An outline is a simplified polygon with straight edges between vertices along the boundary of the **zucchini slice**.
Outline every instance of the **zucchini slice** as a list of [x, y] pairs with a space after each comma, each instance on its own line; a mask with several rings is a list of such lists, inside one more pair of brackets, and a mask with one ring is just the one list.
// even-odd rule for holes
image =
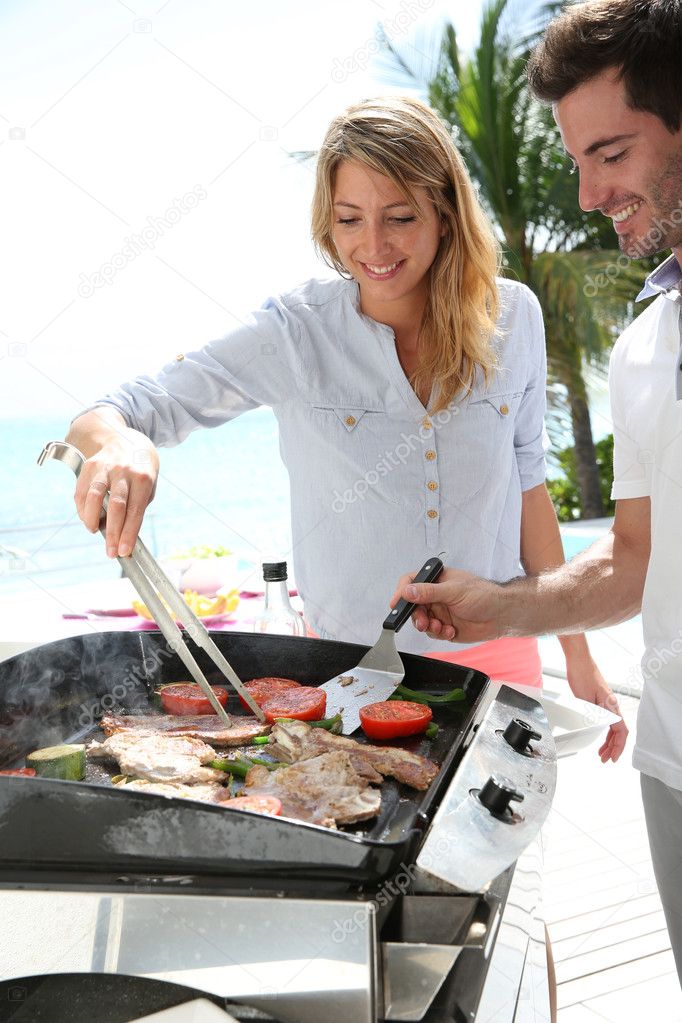
[[68, 780], [82, 780], [85, 776], [86, 758], [84, 744], [64, 744], [41, 749], [29, 754], [26, 758], [27, 765], [35, 769], [38, 776]]

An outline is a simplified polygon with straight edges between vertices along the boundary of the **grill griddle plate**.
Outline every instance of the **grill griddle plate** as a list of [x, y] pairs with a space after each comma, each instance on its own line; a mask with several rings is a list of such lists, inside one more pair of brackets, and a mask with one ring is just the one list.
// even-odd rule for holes
[[[224, 884], [300, 891], [323, 883], [337, 890], [375, 885], [412, 860], [425, 828], [457, 766], [475, 719], [482, 711], [489, 682], [483, 674], [451, 664], [405, 654], [406, 686], [441, 693], [463, 686], [468, 698], [452, 709], [438, 708], [433, 715], [441, 730], [435, 740], [406, 739], [406, 747], [441, 763], [441, 771], [426, 793], [386, 780], [382, 786], [382, 813], [377, 820], [336, 832], [309, 824], [224, 810], [220, 807], [112, 788], [103, 777], [98, 784], [0, 777], [0, 874], [30, 871], [102, 872], [113, 880], [121, 874], [219, 876]], [[184, 678], [183, 666], [158, 633], [115, 633], [74, 637], [31, 650], [0, 664], [0, 767], [11, 765], [35, 748], [67, 741], [83, 741], [106, 710], [158, 713], [151, 699], [156, 686]], [[240, 677], [285, 676], [313, 685], [356, 664], [366, 648], [338, 642], [236, 633], [213, 634]], [[221, 681], [199, 650], [197, 660], [211, 682]]]

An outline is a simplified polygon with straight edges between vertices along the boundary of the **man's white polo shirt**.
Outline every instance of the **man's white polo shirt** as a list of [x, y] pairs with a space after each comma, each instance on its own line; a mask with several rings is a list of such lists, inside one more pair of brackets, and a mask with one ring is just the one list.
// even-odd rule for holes
[[639, 711], [633, 765], [639, 770], [682, 791], [682, 356], [681, 347], [682, 296], [679, 289], [682, 271], [672, 255], [648, 278], [640, 299], [659, 293], [659, 297], [623, 332], [612, 352], [610, 371], [610, 386], [614, 439], [614, 479], [612, 495], [616, 500], [651, 497], [651, 556], [645, 584], [642, 608], [645, 649], [642, 664], [644, 687]]

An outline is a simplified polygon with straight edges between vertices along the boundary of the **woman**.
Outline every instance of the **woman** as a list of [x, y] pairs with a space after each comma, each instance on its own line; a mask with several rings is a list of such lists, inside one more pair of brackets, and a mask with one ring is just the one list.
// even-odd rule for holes
[[[101, 401], [74, 422], [67, 438], [88, 456], [75, 492], [79, 514], [91, 530], [97, 529], [103, 494], [110, 490], [106, 548], [111, 556], [129, 554], [159, 473], [155, 445], [174, 445], [199, 426], [214, 427], [260, 404], [271, 405], [279, 423], [281, 453], [290, 475], [295, 572], [310, 630], [321, 637], [373, 643], [399, 572], [444, 549], [448, 563], [500, 581], [518, 575], [519, 561], [532, 573], [563, 560], [556, 518], [544, 484], [545, 351], [541, 313], [536, 299], [523, 285], [498, 278], [499, 250], [447, 128], [427, 106], [414, 99], [390, 97], [354, 105], [331, 123], [319, 153], [311, 230], [316, 248], [341, 279], [308, 281], [289, 293], [271, 299], [230, 335], [171, 362], [154, 379], [141, 377]], [[540, 664], [535, 640], [503, 640], [453, 655], [495, 676], [540, 685]], [[601, 703], [609, 691], [590, 656], [584, 637], [563, 637], [569, 681], [576, 694]], [[401, 649], [444, 657], [437, 641], [412, 629], [398, 637]]]

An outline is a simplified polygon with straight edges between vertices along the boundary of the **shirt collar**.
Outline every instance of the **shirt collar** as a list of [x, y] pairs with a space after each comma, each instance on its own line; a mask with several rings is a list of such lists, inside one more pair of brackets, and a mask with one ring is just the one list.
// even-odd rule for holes
[[665, 260], [646, 278], [644, 286], [635, 300], [638, 301], [677, 290], [682, 278], [682, 269], [673, 252], [669, 257]]

